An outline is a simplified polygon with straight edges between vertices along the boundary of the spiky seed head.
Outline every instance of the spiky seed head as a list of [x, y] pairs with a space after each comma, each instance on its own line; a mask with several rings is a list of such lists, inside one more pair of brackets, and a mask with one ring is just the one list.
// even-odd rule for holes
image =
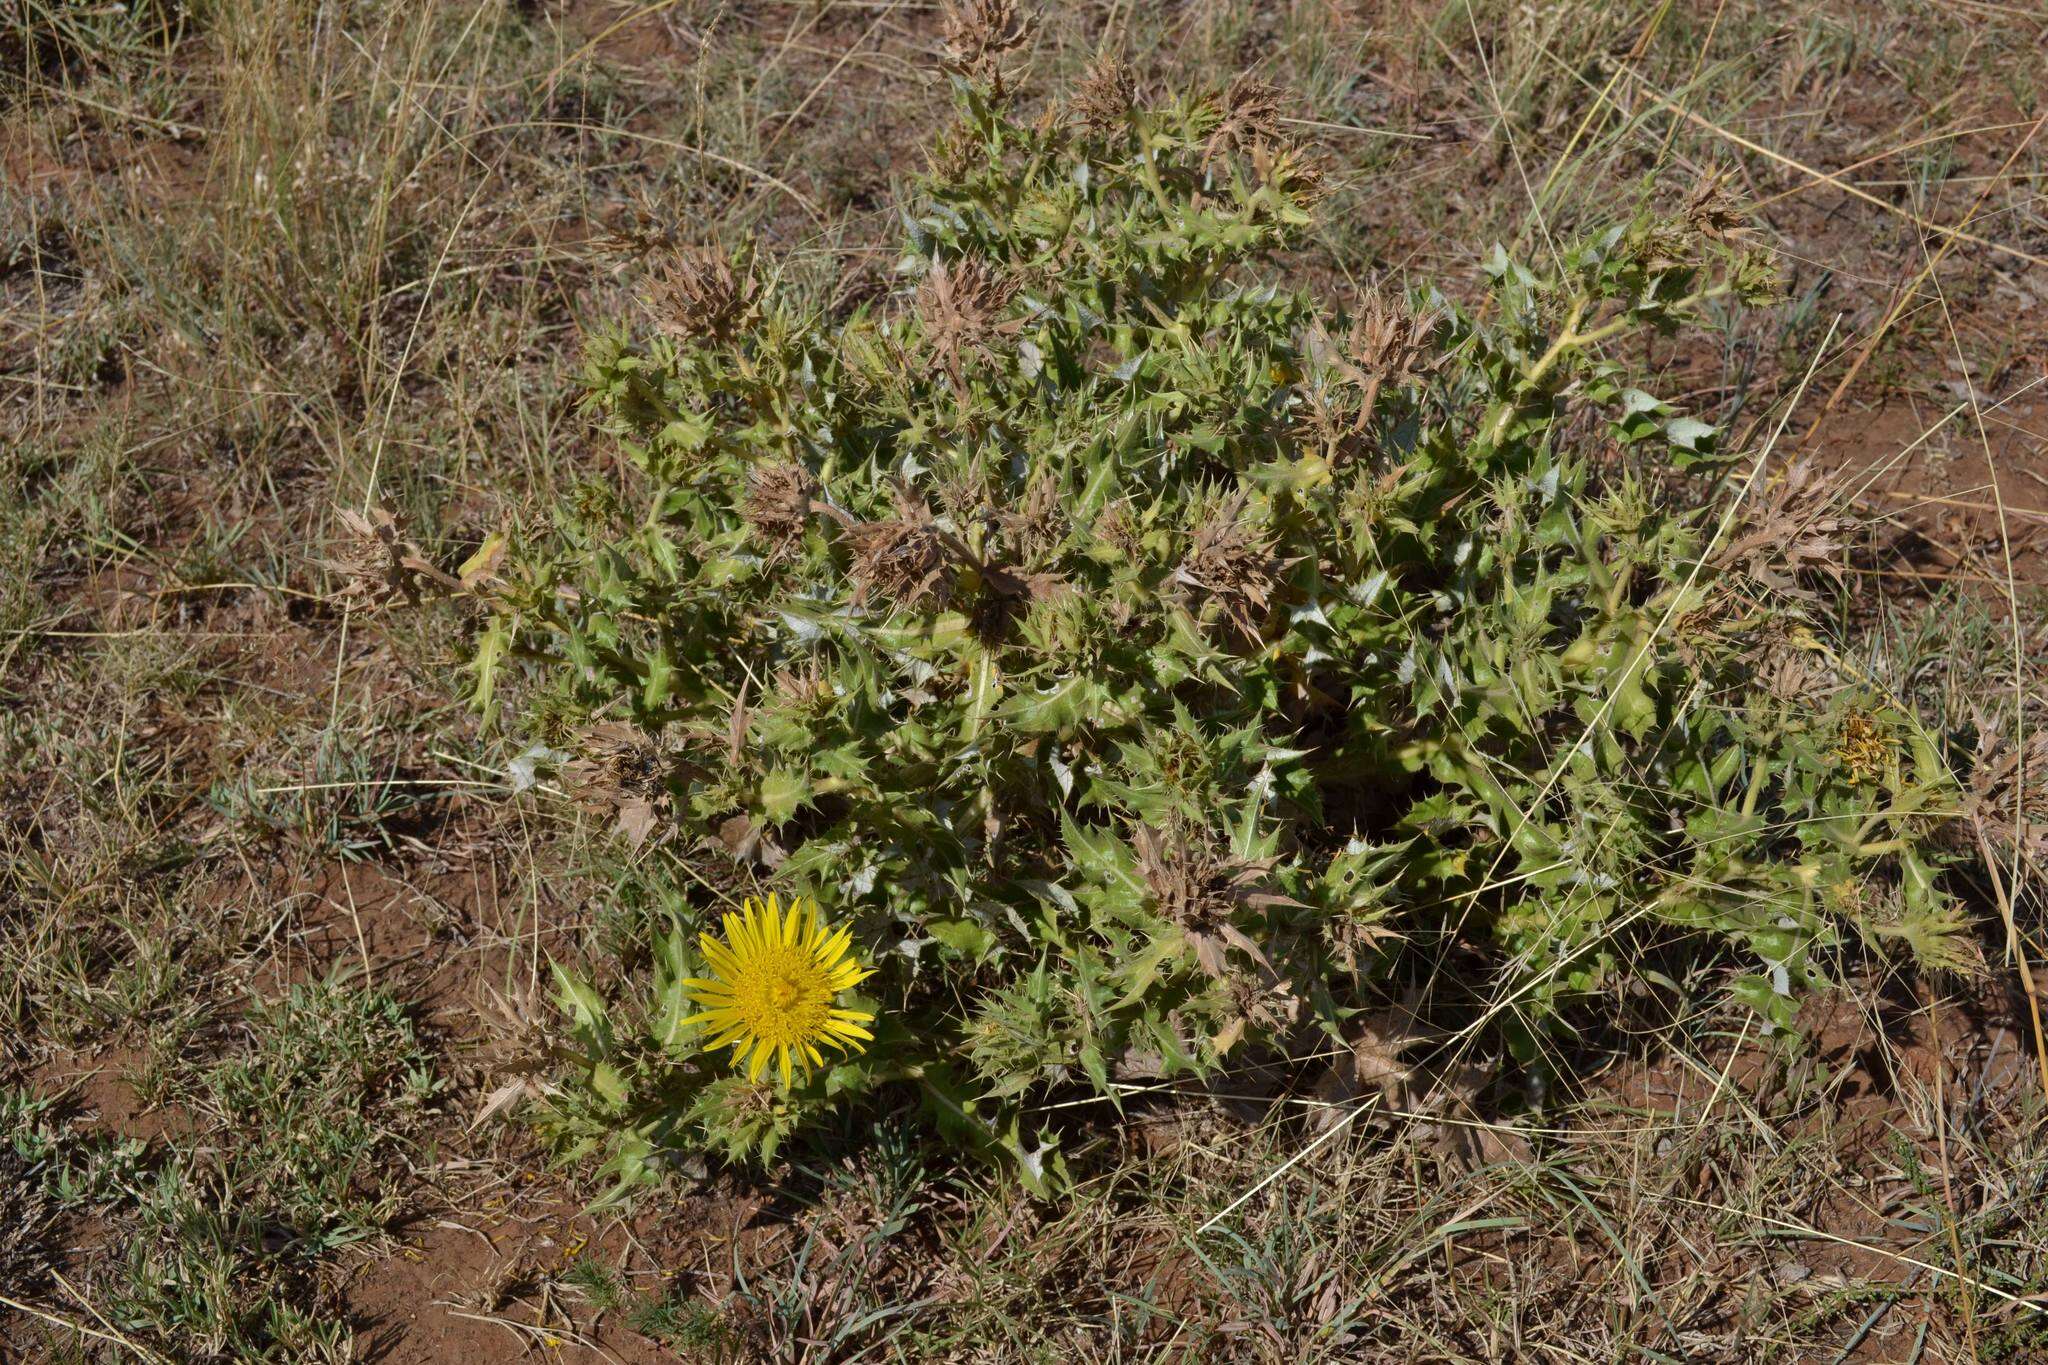
[[856, 586], [857, 603], [877, 594], [906, 609], [942, 609], [951, 599], [962, 562], [953, 537], [938, 524], [924, 498], [900, 483], [895, 490], [893, 516], [854, 525], [847, 532], [853, 551], [849, 573]]
[[1726, 169], [1703, 174], [1687, 195], [1683, 211], [1685, 222], [1700, 236], [1716, 241], [1726, 241], [1746, 235], [1749, 231], [1744, 210], [1728, 188], [1732, 173]]
[[1094, 59], [1075, 91], [1069, 106], [1072, 118], [1088, 134], [1098, 137], [1108, 136], [1124, 128], [1138, 101], [1137, 83], [1131, 67], [1117, 54], [1105, 51]]
[[980, 258], [968, 257], [951, 262], [937, 261], [917, 291], [916, 306], [928, 339], [957, 390], [965, 388], [965, 359], [970, 354], [992, 356], [991, 343], [1016, 327], [1001, 317], [1021, 287], [1022, 281]]
[[1000, 513], [999, 520], [1020, 562], [1029, 564], [1051, 557], [1071, 532], [1071, 525], [1063, 506], [1064, 500], [1059, 480], [1047, 471], [1032, 478], [1016, 511]]
[[1243, 910], [1295, 903], [1270, 889], [1267, 878], [1275, 864], [1274, 859], [1246, 860], [1218, 849], [1177, 823], [1161, 828], [1139, 825], [1131, 832], [1138, 873], [1145, 884], [1158, 914], [1181, 929], [1195, 953], [1199, 965], [1212, 976], [1227, 977], [1226, 948], [1237, 947], [1258, 964], [1270, 966], [1263, 952], [1232, 924], [1233, 917]]
[[562, 768], [563, 784], [570, 797], [585, 808], [614, 817], [615, 827], [637, 849], [668, 822], [673, 812], [669, 780], [683, 770], [676, 758], [657, 739], [635, 726], [619, 722], [603, 722], [586, 728], [573, 740], [573, 756]]
[[1097, 515], [1090, 530], [1098, 558], [1113, 563], [1136, 562], [1143, 554], [1143, 533], [1127, 499], [1119, 499], [1105, 506]]
[[963, 529], [996, 522], [998, 515], [996, 505], [999, 499], [984, 462], [977, 457], [951, 464], [933, 475], [934, 499], [941, 516], [954, 526]]
[[800, 667], [777, 670], [771, 679], [775, 696], [796, 709], [807, 712], [816, 712], [830, 705], [837, 695], [831, 681], [817, 662], [813, 659]]
[[418, 603], [426, 586], [459, 591], [461, 583], [436, 569], [415, 543], [402, 535], [395, 513], [378, 505], [359, 511], [341, 506], [334, 509], [340, 532], [331, 543], [332, 557], [317, 562], [342, 579], [336, 598], [347, 605], [380, 606], [398, 598]]
[[1141, 825], [1132, 831], [1133, 848], [1137, 856], [1137, 869], [1151, 895], [1157, 913], [1183, 929], [1213, 930], [1243, 904], [1243, 888], [1256, 881], [1256, 869], [1223, 856], [1205, 842], [1191, 838], [1184, 827], [1159, 829]]
[[1396, 385], [1423, 376], [1435, 368], [1441, 359], [1433, 345], [1440, 315], [1415, 313], [1401, 298], [1373, 288], [1363, 299], [1346, 340], [1346, 355], [1365, 376]]
[[1682, 617], [1674, 634], [1681, 656], [1693, 663], [1696, 640], [1713, 640], [1721, 631], [1751, 633], [1755, 640], [1743, 654], [1754, 679], [1773, 699], [1808, 704], [1818, 689], [1835, 684], [1833, 665], [1812, 647], [1814, 637], [1793, 619], [1779, 615], [1746, 613], [1738, 602], [1725, 595], [1713, 595], [1701, 611]]
[[611, 485], [596, 478], [584, 478], [571, 490], [570, 501], [576, 517], [586, 525], [600, 525], [610, 522], [620, 513], [621, 505], [617, 490]]
[[1032, 27], [1015, 0], [948, 0], [945, 13], [944, 66], [988, 87], [997, 96], [1003, 94], [1007, 75], [1003, 65], [1005, 57], [1026, 44]]
[[719, 251], [703, 248], [679, 248], [668, 254], [647, 281], [647, 299], [661, 330], [680, 342], [728, 342], [754, 321], [761, 288], [748, 260], [737, 263]]
[[1199, 599], [1215, 604], [1245, 642], [1257, 640], [1286, 562], [1274, 553], [1274, 540], [1243, 520], [1247, 496], [1241, 489], [1220, 503], [1195, 531], [1189, 550], [1173, 574], [1173, 581]]
[[1205, 152], [1205, 161], [1233, 153], [1246, 152], [1262, 144], [1279, 145], [1286, 141], [1283, 130], [1285, 114], [1284, 96], [1279, 87], [1247, 73], [1237, 76], [1215, 101], [1220, 115], [1218, 124], [1210, 135]]
[[791, 461], [772, 461], [757, 465], [750, 471], [742, 510], [745, 518], [754, 531], [773, 548], [780, 549], [801, 537], [811, 515], [813, 499], [818, 495], [818, 483], [806, 468]]
[[973, 127], [956, 117], [949, 126], [936, 133], [928, 145], [926, 157], [930, 175], [938, 182], [955, 185], [966, 184], [989, 170], [989, 153]]

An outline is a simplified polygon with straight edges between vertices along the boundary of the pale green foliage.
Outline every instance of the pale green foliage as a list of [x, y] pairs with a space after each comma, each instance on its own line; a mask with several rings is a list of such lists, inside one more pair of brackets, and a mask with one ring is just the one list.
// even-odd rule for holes
[[[1058, 1173], [1054, 1136], [1024, 1129], [1020, 1106], [1060, 1085], [1113, 1093], [1117, 1077], [1209, 1072], [1237, 1055], [1326, 1044], [1386, 978], [1488, 944], [1493, 978], [1455, 977], [1523, 1059], [1547, 1031], [1610, 999], [1618, 977], [1674, 943], [1755, 964], [1736, 989], [1782, 1027], [1847, 925], [1950, 959], [1957, 926], [1925, 841], [1954, 794], [1909, 716], [1829, 674], [1834, 703], [1762, 682], [1805, 638], [1783, 593], [1820, 554], [1788, 504], [1782, 536], [1707, 555], [1721, 511], [1673, 512], [1620, 471], [1661, 461], [1717, 469], [1715, 430], [1630, 385], [1599, 343], [1681, 323], [1711, 297], [1768, 293], [1767, 262], [1651, 217], [1598, 233], [1541, 266], [1493, 253], [1491, 305], [1472, 316], [1435, 293], [1336, 307], [1276, 283], [1263, 261], [1311, 222], [1314, 166], [1284, 142], [1270, 92], [1242, 82], [1221, 96], [1132, 109], [1101, 72], [1074, 109], [1025, 125], [972, 88], [904, 220], [901, 292], [840, 320], [801, 309], [753, 257], [685, 259], [661, 294], [663, 336], [595, 340], [589, 401], [639, 476], [563, 512], [554, 537], [513, 552], [479, 662], [482, 695], [514, 657], [541, 675], [549, 742], [597, 733], [581, 787], [611, 800], [626, 827], [730, 886], [749, 870], [853, 923], [882, 1022], [872, 1050], [782, 1097], [742, 1095], [676, 1021], [701, 903], [660, 947], [653, 998], [628, 1025], [597, 991], [563, 975], [582, 1062], [546, 1110], [571, 1151], [606, 1149], [627, 1184], [675, 1147], [768, 1145], [829, 1097], [914, 1077], [946, 1130], [1012, 1154], [1035, 1186]], [[1878, 738], [1845, 762], [1849, 718]], [[628, 719], [646, 745], [622, 759], [615, 727]]]

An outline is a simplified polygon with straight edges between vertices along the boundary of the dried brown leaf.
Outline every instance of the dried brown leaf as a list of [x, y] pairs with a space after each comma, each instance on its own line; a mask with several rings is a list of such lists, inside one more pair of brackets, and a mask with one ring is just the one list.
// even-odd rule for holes
[[1721, 574], [1739, 573], [1764, 587], [1793, 598], [1811, 599], [1816, 595], [1801, 581], [1806, 575], [1821, 574], [1840, 581], [1845, 570], [1843, 561], [1854, 523], [1841, 513], [1834, 483], [1807, 459], [1800, 459], [1770, 486], [1762, 498], [1745, 502], [1746, 522], [1736, 533], [1724, 539], [1708, 558], [1707, 567]]
[[413, 541], [402, 537], [396, 516], [386, 508], [373, 506], [364, 511], [343, 507], [334, 509], [342, 532], [333, 544], [334, 557], [318, 562], [344, 580], [336, 597], [348, 604], [380, 606], [400, 597], [415, 603], [421, 600], [423, 585], [456, 592], [465, 585], [459, 580], [438, 570]]

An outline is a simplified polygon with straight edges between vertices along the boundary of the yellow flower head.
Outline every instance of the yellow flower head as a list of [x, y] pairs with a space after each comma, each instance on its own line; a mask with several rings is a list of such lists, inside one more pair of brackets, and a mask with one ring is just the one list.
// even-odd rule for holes
[[749, 1080], [758, 1079], [771, 1058], [777, 1059], [783, 1085], [790, 1083], [793, 1061], [804, 1069], [823, 1065], [819, 1044], [854, 1052], [873, 1036], [864, 1025], [873, 1021], [872, 1013], [835, 1006], [836, 996], [872, 974], [849, 955], [850, 935], [844, 927], [833, 932], [820, 922], [815, 905], [803, 898], [793, 899], [785, 913], [773, 894], [764, 905], [749, 897], [741, 913], [724, 915], [725, 943], [705, 933], [699, 943], [714, 975], [711, 979], [692, 978], [683, 983], [691, 998], [705, 1009], [683, 1022], [707, 1025], [708, 1048], [733, 1047], [735, 1065], [744, 1064]]

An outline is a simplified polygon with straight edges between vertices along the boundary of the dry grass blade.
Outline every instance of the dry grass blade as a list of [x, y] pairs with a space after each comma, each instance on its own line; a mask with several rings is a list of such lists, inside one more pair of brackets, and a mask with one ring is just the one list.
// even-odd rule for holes
[[[1632, 73], [1649, 98], [1662, 108], [1742, 149], [1753, 152], [1885, 212], [1905, 219], [1924, 232], [1939, 236], [1947, 242], [1961, 242], [1984, 248], [2038, 267], [2048, 266], [2048, 260], [2016, 247], [1972, 234], [1964, 228], [1933, 222], [1889, 202], [1834, 174], [1817, 169], [1725, 128], [1663, 97], [1638, 73]], [[2038, 119], [2032, 127], [2037, 129], [2042, 125]]]
[[[1959, 241], [1969, 240], [1983, 246], [1988, 244], [1955, 230], [1939, 229], [1943, 239], [1939, 248], [1925, 259], [1919, 271], [1896, 291], [1890, 309], [1866, 341], [1829, 396], [1803, 439], [1810, 445], [1822, 425], [1846, 393], [1887, 334], [1898, 321], [1909, 300], [1915, 296], [1921, 284], [1934, 278], [1940, 266]], [[2048, 110], [2032, 124], [1993, 176], [1985, 181], [1961, 219], [1964, 227], [1975, 220], [1994, 187], [2005, 182], [2015, 163], [2048, 123]], [[2048, 261], [2032, 260], [2035, 265], [2048, 265]]]

